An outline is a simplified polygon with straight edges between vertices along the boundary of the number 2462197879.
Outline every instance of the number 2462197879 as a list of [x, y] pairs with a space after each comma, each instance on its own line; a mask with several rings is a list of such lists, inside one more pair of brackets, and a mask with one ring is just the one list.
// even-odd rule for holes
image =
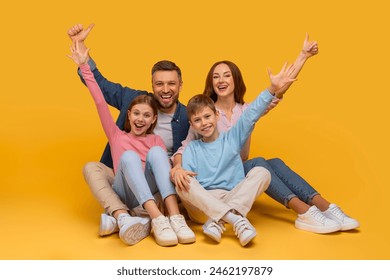
[[273, 268], [271, 267], [255, 267], [247, 266], [249, 267], [242, 266], [244, 267], [210, 267], [210, 271], [209, 275], [261, 275], [271, 275]]

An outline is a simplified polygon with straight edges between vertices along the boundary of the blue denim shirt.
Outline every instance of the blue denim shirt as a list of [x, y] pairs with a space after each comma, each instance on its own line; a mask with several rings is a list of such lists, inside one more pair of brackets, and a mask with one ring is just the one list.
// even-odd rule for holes
[[[128, 108], [133, 99], [138, 96], [144, 94], [152, 94], [145, 91], [132, 89], [127, 87], [123, 87], [122, 85], [108, 81], [98, 70], [94, 61], [91, 58], [88, 63], [95, 78], [103, 93], [105, 99], [108, 104], [120, 110], [120, 112], [116, 124], [123, 131]], [[178, 102], [173, 118], [171, 122], [173, 138], [173, 152], [175, 153], [180, 146], [182, 141], [186, 138], [189, 128], [189, 122], [187, 117], [186, 108], [184, 105]], [[109, 144], [107, 144], [100, 161], [109, 167], [113, 168], [113, 166]], [[78, 71], [81, 81], [85, 84], [80, 71]]]

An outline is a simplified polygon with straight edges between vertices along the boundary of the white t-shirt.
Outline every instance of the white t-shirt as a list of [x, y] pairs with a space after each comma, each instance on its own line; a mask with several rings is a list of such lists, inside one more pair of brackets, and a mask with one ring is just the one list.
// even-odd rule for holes
[[167, 149], [168, 157], [172, 156], [173, 152], [173, 138], [171, 122], [173, 117], [173, 114], [169, 114], [163, 113], [159, 111], [158, 114], [158, 118], [156, 126], [154, 130], [154, 134], [158, 135], [162, 138], [165, 145]]

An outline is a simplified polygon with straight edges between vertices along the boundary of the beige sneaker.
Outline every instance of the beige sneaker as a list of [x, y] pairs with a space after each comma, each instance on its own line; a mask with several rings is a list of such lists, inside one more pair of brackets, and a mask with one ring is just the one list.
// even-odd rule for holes
[[187, 224], [183, 215], [179, 214], [171, 216], [170, 216], [169, 220], [172, 228], [176, 234], [179, 243], [183, 244], [194, 243], [196, 239], [194, 232], [189, 228]]
[[176, 235], [174, 231], [171, 226], [168, 218], [162, 215], [158, 217], [151, 220], [152, 227], [153, 233], [157, 244], [161, 246], [173, 246], [178, 244], [178, 240]]

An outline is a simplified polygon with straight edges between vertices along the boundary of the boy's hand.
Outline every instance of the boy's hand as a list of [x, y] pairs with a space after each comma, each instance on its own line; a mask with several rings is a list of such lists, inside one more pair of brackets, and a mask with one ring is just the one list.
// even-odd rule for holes
[[75, 25], [69, 29], [67, 33], [70, 38], [72, 41], [73, 42], [75, 41], [84, 42], [88, 36], [89, 32], [91, 31], [94, 26], [94, 24], [90, 24], [88, 28], [84, 30], [82, 25], [81, 24], [77, 24]]
[[190, 189], [190, 185], [189, 184], [190, 180], [189, 180], [188, 176], [192, 176], [193, 177], [197, 175], [196, 173], [182, 169], [181, 167], [175, 167], [171, 169], [171, 179], [172, 181], [178, 189], [180, 189], [182, 192], [187, 191]]
[[292, 84], [293, 82], [297, 80], [297, 79], [291, 77], [294, 71], [294, 66], [293, 64], [287, 67], [287, 62], [286, 62], [279, 73], [275, 75], [273, 75], [270, 69], [267, 69], [271, 83], [270, 87], [268, 88], [270, 92], [274, 94], [275, 93], [276, 98], [282, 98], [283, 94], [278, 93], [278, 90], [288, 85], [288, 86]]
[[81, 51], [79, 48], [79, 43], [80, 42], [76, 41], [74, 42], [73, 42], [70, 48], [72, 54], [67, 56], [73, 60], [76, 64], [81, 65], [87, 63], [89, 57], [88, 52], [89, 54], [89, 49], [84, 50], [86, 51]]

